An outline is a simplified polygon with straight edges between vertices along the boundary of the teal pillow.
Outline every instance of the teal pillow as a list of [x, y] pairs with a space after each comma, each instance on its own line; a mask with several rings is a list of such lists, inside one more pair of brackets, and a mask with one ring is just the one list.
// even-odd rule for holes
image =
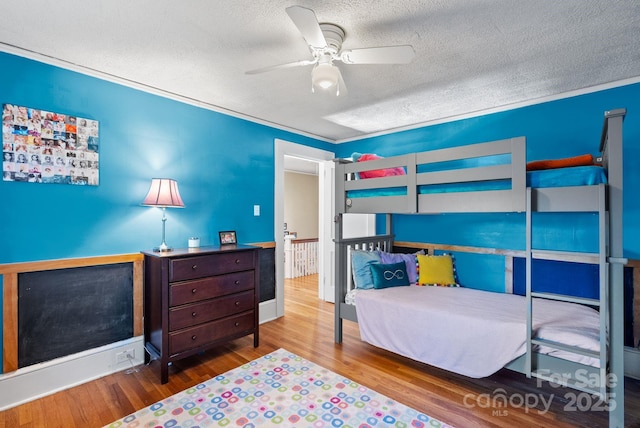
[[410, 285], [405, 262], [401, 260], [401, 262], [390, 264], [372, 264], [370, 267], [373, 279], [374, 288], [378, 289], [401, 286], [408, 286]]
[[351, 250], [351, 258], [353, 278], [356, 288], [363, 289], [370, 289], [374, 287], [372, 275], [370, 266], [374, 264], [380, 264], [380, 257], [377, 252], [360, 250]]

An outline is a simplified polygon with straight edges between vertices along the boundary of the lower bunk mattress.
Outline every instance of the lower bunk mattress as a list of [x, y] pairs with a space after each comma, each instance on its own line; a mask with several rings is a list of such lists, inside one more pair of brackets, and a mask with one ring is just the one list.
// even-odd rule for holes
[[[518, 295], [483, 291], [466, 288], [422, 286], [410, 286], [355, 291], [355, 301], [361, 339], [373, 345], [421, 362], [470, 377], [477, 378], [489, 376], [526, 352], [526, 298]], [[533, 299], [534, 329], [533, 336], [599, 352], [599, 313], [592, 308], [578, 304], [540, 299]], [[599, 367], [599, 359], [540, 346], [534, 351], [595, 367]]]

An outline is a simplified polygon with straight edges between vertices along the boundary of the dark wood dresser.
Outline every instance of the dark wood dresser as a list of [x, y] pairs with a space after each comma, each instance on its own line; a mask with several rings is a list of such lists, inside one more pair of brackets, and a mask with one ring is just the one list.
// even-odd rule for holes
[[145, 347], [148, 353], [145, 357], [147, 363], [151, 357], [160, 361], [160, 379], [163, 384], [168, 381], [168, 369], [169, 363], [231, 340], [253, 333], [255, 348], [259, 343], [259, 248], [240, 245], [180, 249], [169, 252], [143, 251], [144, 257], [144, 332]]

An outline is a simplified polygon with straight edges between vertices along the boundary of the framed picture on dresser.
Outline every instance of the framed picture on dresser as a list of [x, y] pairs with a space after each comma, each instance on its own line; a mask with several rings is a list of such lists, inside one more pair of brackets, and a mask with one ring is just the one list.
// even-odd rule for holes
[[219, 233], [220, 245], [233, 245], [237, 244], [236, 232], [234, 231], [220, 231]]

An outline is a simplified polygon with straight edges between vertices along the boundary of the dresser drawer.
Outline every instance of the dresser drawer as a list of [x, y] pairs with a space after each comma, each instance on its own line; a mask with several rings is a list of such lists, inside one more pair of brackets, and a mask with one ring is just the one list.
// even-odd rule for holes
[[169, 281], [178, 281], [198, 278], [226, 273], [254, 269], [254, 251], [243, 251], [241, 252], [232, 252], [182, 258], [178, 258], [170, 260], [169, 273]]
[[174, 331], [179, 329], [196, 325], [238, 313], [254, 309], [254, 292], [251, 290], [214, 299], [207, 300], [199, 303], [195, 303], [170, 309], [169, 314], [169, 330]]
[[225, 275], [221, 275], [202, 279], [182, 282], [171, 284], [169, 288], [169, 304], [171, 307], [226, 295], [246, 290], [254, 289], [254, 271], [245, 271]]
[[253, 330], [254, 328], [254, 312], [250, 311], [242, 314], [218, 320], [169, 334], [169, 354], [171, 355], [197, 347], [235, 334]]

